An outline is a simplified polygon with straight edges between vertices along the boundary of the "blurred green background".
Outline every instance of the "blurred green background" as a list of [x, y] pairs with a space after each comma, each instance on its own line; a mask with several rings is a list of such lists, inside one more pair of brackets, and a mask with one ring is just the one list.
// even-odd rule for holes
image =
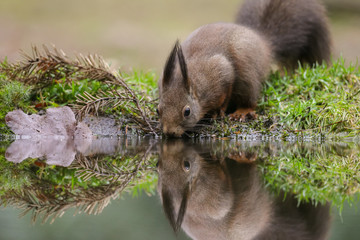
[[[17, 218], [20, 211], [9, 208], [4, 209], [0, 207], [0, 240], [30, 240], [35, 239], [39, 240], [46, 239], [56, 240], [69, 239], [83, 240], [94, 239], [154, 240], [152, 239], [161, 240], [185, 240], [189, 239], [184, 232], [180, 232], [176, 237], [167, 221], [157, 196], [151, 197], [143, 194], [139, 197], [133, 198], [127, 195], [121, 200], [113, 200], [110, 205], [106, 207], [100, 215], [91, 215], [81, 214], [74, 217], [71, 211], [65, 213], [63, 217], [56, 219], [53, 224], [46, 223], [42, 225], [38, 223], [32, 226], [30, 216], [30, 214], [21, 219]], [[330, 237], [329, 240], [359, 240], [359, 227], [360, 221], [358, 209], [360, 205], [350, 208], [346, 203], [341, 217], [337, 209], [333, 208], [333, 224], [329, 233]]]
[[[241, 0], [229, 0], [225, 1], [213, 0], [114, 0], [90, 0], [84, 1], [74, 0], [0, 0], [0, 60], [7, 56], [11, 61], [19, 59], [19, 48], [28, 52], [32, 44], [54, 44], [59, 48], [63, 49], [70, 55], [74, 53], [96, 53], [103, 56], [116, 68], [121, 67], [124, 71], [132, 68], [160, 72], [169, 51], [177, 38], [183, 40], [196, 28], [207, 23], [223, 21], [232, 22]], [[331, 28], [334, 39], [335, 47], [334, 56], [338, 57], [341, 53], [348, 61], [355, 61], [360, 54], [360, 0], [325, 0], [331, 20]]]
[[52, 240], [84, 240], [101, 239], [105, 240], [112, 239], [137, 240], [151, 240], [190, 239], [182, 232], [176, 237], [164, 214], [159, 200], [157, 196], [151, 197], [144, 194], [134, 198], [126, 194], [123, 199], [112, 200], [110, 204], [104, 210], [100, 215], [94, 215], [80, 214], [73, 216], [74, 211], [71, 210], [65, 213], [61, 218], [57, 218], [54, 223], [41, 224], [41, 220], [34, 225], [31, 224], [31, 218], [29, 214], [22, 218], [18, 217], [20, 210], [16, 210], [10, 207], [6, 208], [0, 208], [0, 240], [43, 240], [47, 239]]

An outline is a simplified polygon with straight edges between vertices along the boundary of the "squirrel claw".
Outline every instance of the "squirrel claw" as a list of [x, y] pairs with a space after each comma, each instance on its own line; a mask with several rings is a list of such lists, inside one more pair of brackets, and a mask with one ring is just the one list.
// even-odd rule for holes
[[224, 119], [225, 117], [225, 112], [222, 108], [220, 111], [213, 114], [212, 117], [214, 119], [219, 119], [217, 118], [221, 119]]
[[257, 154], [256, 153], [246, 152], [239, 152], [237, 153], [233, 153], [229, 155], [229, 158], [238, 162], [239, 163], [245, 163], [250, 164], [255, 162], [257, 158]]
[[239, 120], [241, 122], [246, 122], [250, 120], [253, 120], [257, 118], [257, 115], [253, 109], [237, 109], [235, 112], [229, 115], [229, 119], [232, 120]]

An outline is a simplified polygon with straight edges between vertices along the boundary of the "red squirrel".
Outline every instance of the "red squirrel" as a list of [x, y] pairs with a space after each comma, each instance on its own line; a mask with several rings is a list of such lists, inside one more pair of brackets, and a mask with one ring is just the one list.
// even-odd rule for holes
[[272, 193], [265, 186], [256, 161], [261, 159], [246, 146], [244, 151], [238, 148], [214, 154], [214, 141], [210, 144], [197, 144], [190, 141], [186, 142], [181, 139], [176, 139], [172, 141], [166, 141], [161, 145], [158, 166], [158, 192], [166, 216], [175, 232], [179, 232], [181, 227], [191, 239], [221, 240], [244, 239], [287, 239], [295, 240], [299, 239], [318, 240], [328, 239], [328, 235], [331, 222], [329, 204], [312, 205], [312, 203], [301, 202], [290, 193]]
[[295, 69], [299, 63], [313, 65], [317, 63], [330, 62], [331, 46], [331, 38], [324, 6], [316, 0], [246, 0], [238, 12], [235, 23], [215, 23], [202, 26], [191, 33], [183, 43], [176, 42], [166, 62], [162, 76], [159, 81], [159, 103], [157, 111], [159, 115], [162, 128], [164, 134], [179, 137], [186, 131], [194, 129], [199, 121], [207, 116], [223, 116], [228, 112], [230, 118], [243, 120], [246, 116], [256, 117], [255, 111], [262, 84], [269, 74], [271, 66], [275, 64], [280, 68]]

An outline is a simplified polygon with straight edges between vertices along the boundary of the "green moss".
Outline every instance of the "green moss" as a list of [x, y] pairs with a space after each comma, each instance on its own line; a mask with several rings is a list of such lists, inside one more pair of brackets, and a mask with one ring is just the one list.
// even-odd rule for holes
[[330, 201], [341, 210], [345, 201], [352, 203], [358, 200], [358, 196], [360, 196], [360, 174], [358, 162], [360, 161], [359, 145], [349, 143], [349, 145], [341, 149], [335, 145], [331, 146], [327, 145], [312, 145], [307, 147], [299, 145], [287, 149], [285, 146], [285, 151], [280, 151], [275, 155], [265, 158], [264, 161], [259, 162], [258, 166], [263, 175], [264, 180], [268, 187], [274, 192], [285, 191], [283, 192], [294, 194], [299, 201], [304, 202], [323, 203]]
[[30, 98], [32, 87], [30, 86], [26, 86], [22, 83], [9, 79], [6, 75], [0, 72], [0, 134], [6, 134], [10, 133], [10, 131], [5, 124], [4, 120], [7, 113], [10, 111], [17, 109], [22, 109], [27, 112], [34, 112], [30, 105]]
[[280, 77], [279, 74], [275, 74], [266, 82], [260, 102], [258, 107], [259, 111], [278, 119], [278, 123], [283, 124], [285, 127], [294, 131], [299, 130], [311, 130], [314, 132], [328, 132], [335, 133], [346, 132], [353, 135], [357, 134], [360, 129], [360, 107], [358, 103], [360, 100], [360, 77], [359, 69], [353, 66], [347, 67], [344, 66], [344, 61], [341, 59], [333, 63], [333, 66], [328, 68], [326, 65], [320, 65], [313, 68], [308, 67], [304, 68], [300, 67], [294, 75]]
[[35, 94], [36, 102], [42, 103], [47, 106], [51, 106], [66, 105], [74, 104], [77, 96], [82, 95], [86, 92], [90, 94], [95, 94], [99, 91], [105, 91], [111, 88], [110, 87], [98, 81], [94, 81], [86, 79], [79, 81], [73, 81], [69, 83], [64, 79], [59, 79], [61, 80], [54, 81], [53, 84], [45, 88], [39, 89], [37, 93]]
[[0, 197], [8, 192], [13, 191], [20, 191], [24, 186], [28, 186], [32, 183], [30, 181], [32, 173], [30, 166], [33, 161], [26, 161], [20, 164], [14, 165], [14, 163], [10, 162], [5, 159], [5, 153], [7, 145], [0, 145], [0, 181], [1, 185], [0, 190]]

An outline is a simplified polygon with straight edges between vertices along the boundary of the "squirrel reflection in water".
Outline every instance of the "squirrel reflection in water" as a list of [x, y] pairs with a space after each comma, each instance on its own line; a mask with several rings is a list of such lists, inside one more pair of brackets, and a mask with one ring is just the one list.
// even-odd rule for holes
[[162, 144], [158, 168], [159, 179], [158, 184], [158, 191], [166, 215], [175, 232], [181, 228], [193, 239], [286, 239], [327, 239], [330, 222], [330, 212], [328, 204], [314, 206], [309, 203], [298, 204], [297, 200], [288, 194], [285, 198], [282, 194], [274, 196], [265, 189], [256, 166], [256, 155], [247, 152], [221, 157], [215, 157], [210, 153], [210, 149], [200, 145], [196, 145], [177, 140]]

